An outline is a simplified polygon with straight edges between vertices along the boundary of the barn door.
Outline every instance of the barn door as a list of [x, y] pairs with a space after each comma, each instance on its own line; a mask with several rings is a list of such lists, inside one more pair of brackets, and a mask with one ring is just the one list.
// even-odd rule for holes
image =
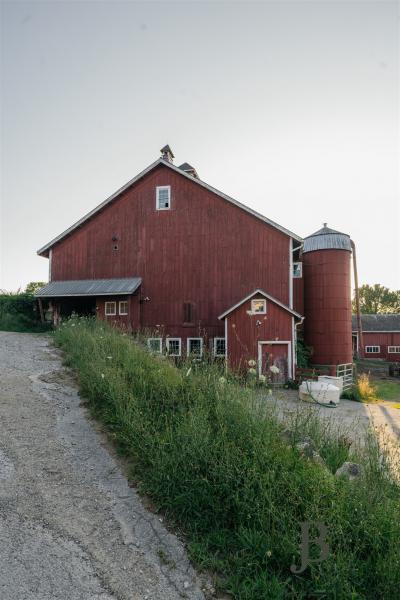
[[[274, 383], [279, 384], [285, 383], [289, 378], [289, 345], [286, 343], [275, 343], [271, 344], [267, 343], [260, 343], [259, 348], [259, 359], [261, 363], [261, 373], [266, 376]], [[269, 367], [274, 366], [279, 369], [279, 373], [273, 373]]]

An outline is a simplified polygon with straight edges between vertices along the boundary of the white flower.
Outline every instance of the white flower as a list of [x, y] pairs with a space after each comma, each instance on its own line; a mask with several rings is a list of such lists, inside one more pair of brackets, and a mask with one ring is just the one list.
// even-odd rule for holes
[[269, 549], [266, 553], [267, 557], [271, 557], [272, 553]]
[[256, 374], [256, 369], [252, 368], [251, 367], [248, 371], [249, 373], [253, 375]]
[[259, 380], [263, 383], [265, 383], [266, 379], [266, 377], [265, 376], [261, 374], [259, 377]]
[[248, 362], [248, 365], [251, 367], [255, 367], [256, 365], [256, 361], [252, 359], [251, 358]]
[[224, 377], [220, 377], [219, 379], [219, 383], [222, 385], [224, 385], [226, 383], [226, 379]]
[[272, 389], [269, 389], [268, 392], [269, 395], [272, 395]]
[[105, 376], [102, 372], [101, 374], [101, 378], [104, 379]]
[[72, 323], [71, 326], [74, 327], [75, 327], [75, 323]]
[[269, 367], [270, 371], [273, 373], [278, 374], [280, 372], [279, 368], [274, 365], [273, 365]]

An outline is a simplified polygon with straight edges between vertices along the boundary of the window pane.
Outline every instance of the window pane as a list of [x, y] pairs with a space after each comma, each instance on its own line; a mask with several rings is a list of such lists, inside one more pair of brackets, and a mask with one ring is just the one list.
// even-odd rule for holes
[[189, 342], [189, 353], [192, 354], [201, 355], [202, 351], [202, 340], [200, 339], [190, 339]]
[[252, 300], [252, 312], [258, 313], [262, 313], [265, 312], [266, 303], [265, 300]]

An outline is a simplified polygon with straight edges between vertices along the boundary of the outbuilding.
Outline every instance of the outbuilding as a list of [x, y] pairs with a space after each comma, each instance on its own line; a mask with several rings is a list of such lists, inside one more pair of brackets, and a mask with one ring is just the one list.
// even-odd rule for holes
[[353, 314], [353, 349], [354, 353], [359, 352], [363, 358], [379, 359], [390, 361], [400, 361], [400, 314], [363, 314], [361, 317], [363, 344], [363, 348], [359, 348], [359, 338], [357, 324], [357, 318]]

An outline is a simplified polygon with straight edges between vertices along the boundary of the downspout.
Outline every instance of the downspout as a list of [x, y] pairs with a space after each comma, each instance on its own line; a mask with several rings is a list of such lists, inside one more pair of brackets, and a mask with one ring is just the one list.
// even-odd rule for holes
[[357, 358], [363, 358], [363, 347], [364, 349], [363, 341], [362, 322], [361, 318], [360, 305], [359, 295], [358, 276], [357, 266], [356, 253], [355, 243], [350, 239], [352, 248], [353, 258], [354, 281], [355, 287], [355, 292], [356, 310], [357, 318], [358, 340], [358, 347], [356, 353]]
[[296, 378], [297, 355], [297, 342], [298, 336], [297, 327], [298, 327], [303, 324], [305, 318], [306, 317], [302, 316], [299, 322], [295, 323], [294, 326], [294, 340], [293, 365], [293, 380], [297, 379]]

